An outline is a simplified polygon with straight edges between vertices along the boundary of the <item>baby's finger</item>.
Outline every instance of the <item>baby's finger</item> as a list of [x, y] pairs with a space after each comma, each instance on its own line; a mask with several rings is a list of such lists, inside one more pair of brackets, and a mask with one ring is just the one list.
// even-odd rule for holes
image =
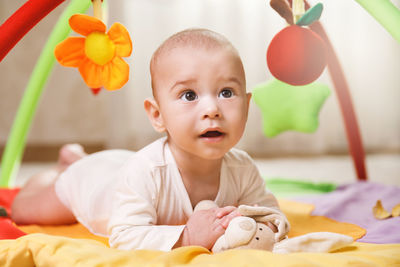
[[221, 226], [225, 229], [227, 228], [231, 220], [236, 217], [240, 216], [239, 212], [236, 210], [232, 212], [226, 216], [222, 218], [220, 222]]
[[217, 215], [216, 213], [217, 218], [221, 218], [231, 213], [232, 212], [237, 209], [236, 207], [232, 206], [225, 206], [227, 207], [219, 208], [217, 211]]
[[215, 226], [213, 230], [213, 234], [217, 237], [219, 237], [225, 233], [226, 227], [223, 227], [223, 226], [219, 221], [218, 225]]

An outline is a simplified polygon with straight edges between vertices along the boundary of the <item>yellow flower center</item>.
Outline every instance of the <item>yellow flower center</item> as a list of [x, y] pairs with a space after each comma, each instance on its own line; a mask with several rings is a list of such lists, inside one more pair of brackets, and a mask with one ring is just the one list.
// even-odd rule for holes
[[85, 53], [87, 57], [97, 64], [102, 66], [108, 63], [114, 57], [115, 53], [115, 44], [110, 40], [108, 35], [104, 33], [98, 32], [93, 32], [88, 35], [85, 41]]

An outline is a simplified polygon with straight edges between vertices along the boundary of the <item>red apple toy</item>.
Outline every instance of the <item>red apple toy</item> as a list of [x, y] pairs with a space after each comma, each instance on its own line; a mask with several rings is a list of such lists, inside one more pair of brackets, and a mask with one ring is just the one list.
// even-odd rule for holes
[[310, 29], [294, 25], [292, 25], [285, 28], [275, 35], [270, 44], [267, 51], [267, 61], [268, 67], [272, 75], [279, 80], [292, 85], [305, 85], [311, 83], [319, 77], [323, 71], [327, 63], [327, 51], [326, 46], [322, 38]]

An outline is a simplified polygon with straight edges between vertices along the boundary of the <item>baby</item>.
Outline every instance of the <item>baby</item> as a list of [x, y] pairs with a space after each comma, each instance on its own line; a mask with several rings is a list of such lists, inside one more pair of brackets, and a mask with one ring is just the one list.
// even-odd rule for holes
[[[110, 150], [86, 155], [80, 146], [68, 145], [61, 148], [58, 168], [37, 175], [26, 184], [14, 201], [12, 212], [13, 219], [18, 223], [63, 224], [78, 221], [87, 227], [92, 233], [109, 237], [110, 246], [122, 249], [157, 249], [167, 251], [179, 246], [198, 245], [210, 249], [218, 238], [223, 234], [231, 219], [239, 215], [236, 208], [240, 204], [264, 206], [274, 209], [283, 220], [268, 224], [279, 239], [284, 237], [288, 231], [288, 222], [280, 210], [276, 198], [268, 191], [254, 163], [246, 153], [234, 148], [244, 132], [251, 94], [247, 93], [244, 69], [238, 52], [226, 38], [219, 34], [205, 29], [189, 29], [171, 36], [153, 54], [150, 65], [152, 81], [153, 97], [145, 100], [144, 107], [154, 129], [167, 135], [137, 152]], [[194, 207], [202, 200], [213, 200], [219, 208], [194, 212]], [[278, 224], [287, 226], [278, 228], [284, 231], [277, 230]]]

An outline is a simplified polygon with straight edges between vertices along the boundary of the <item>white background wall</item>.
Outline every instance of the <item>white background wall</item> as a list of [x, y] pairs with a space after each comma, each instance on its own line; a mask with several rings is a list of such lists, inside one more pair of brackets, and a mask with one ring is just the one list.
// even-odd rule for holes
[[[267, 47], [274, 35], [286, 25], [284, 21], [269, 5], [266, 0], [114, 0], [109, 2], [109, 25], [116, 21], [122, 22], [129, 29], [133, 42], [133, 54], [128, 61], [131, 67], [130, 80], [124, 88], [117, 92], [103, 92], [94, 98], [83, 83], [77, 70], [56, 66], [44, 93], [28, 139], [29, 144], [59, 144], [67, 142], [104, 143], [109, 147], [139, 148], [158, 137], [149, 124], [143, 110], [143, 99], [151, 95], [148, 65], [152, 53], [161, 42], [173, 33], [189, 27], [205, 27], [226, 35], [238, 49], [242, 57], [247, 75], [247, 84], [249, 92], [257, 84], [272, 78], [266, 65], [265, 55]], [[321, 20], [335, 48], [349, 83], [365, 146], [368, 152], [400, 152], [400, 45], [363, 9], [354, 1], [345, 0], [325, 1]], [[337, 100], [328, 73], [324, 72], [319, 81], [328, 84], [332, 90], [332, 94], [323, 107], [320, 116], [320, 127], [315, 134], [288, 132], [270, 140], [263, 136], [260, 112], [253, 101], [247, 129], [239, 147], [258, 155], [346, 153], [347, 143]], [[37, 25], [10, 53], [0, 64], [0, 143], [4, 145], [20, 100], [36, 60], [55, 22], [67, 3], [64, 3]], [[0, 1], [0, 21], [2, 22], [26, 1]], [[395, 4], [400, 8], [400, 0], [394, 0]]]

